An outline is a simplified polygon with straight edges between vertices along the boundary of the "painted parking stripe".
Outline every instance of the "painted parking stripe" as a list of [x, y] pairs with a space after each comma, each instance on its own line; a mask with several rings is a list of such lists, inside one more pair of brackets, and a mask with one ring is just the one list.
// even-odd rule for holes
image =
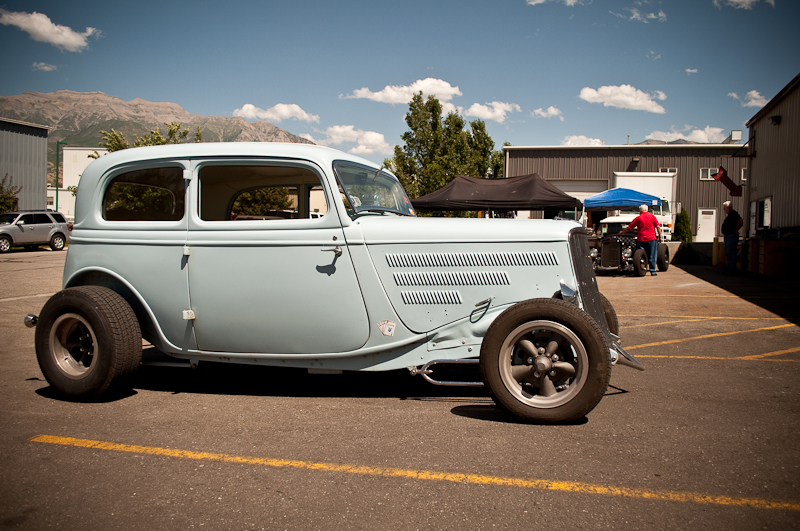
[[629, 346], [624, 347], [626, 350], [630, 350], [655, 346], [660, 346], [670, 344], [680, 343], [688, 341], [713, 338], [721, 337], [746, 333], [780, 329], [798, 326], [790, 323], [775, 326], [729, 332], [717, 333], [678, 339], [675, 339], [658, 342]]
[[443, 481], [456, 483], [515, 487], [519, 488], [612, 496], [640, 499], [729, 506], [744, 506], [754, 508], [800, 511], [800, 502], [777, 501], [755, 498], [742, 498], [686, 492], [637, 489], [566, 481], [555, 481], [433, 471], [366, 466], [244, 456], [147, 446], [129, 445], [102, 441], [46, 435], [39, 435], [29, 440], [34, 442], [76, 447], [178, 458], [264, 466], [276, 468], [289, 468], [353, 474], [357, 475], [390, 477], [432, 481]]
[[53, 292], [48, 294], [40, 294], [24, 296], [0, 299], [0, 303], [27, 299], [31, 298], [48, 297], [53, 296]]

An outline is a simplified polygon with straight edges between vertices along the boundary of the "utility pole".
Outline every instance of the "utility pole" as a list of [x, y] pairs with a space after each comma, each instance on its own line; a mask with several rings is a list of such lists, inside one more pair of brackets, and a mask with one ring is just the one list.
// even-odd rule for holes
[[60, 160], [59, 155], [59, 148], [62, 144], [66, 145], [68, 143], [65, 141], [57, 141], [56, 148], [57, 161], [56, 164], [56, 171], [55, 202], [55, 211], [58, 211], [59, 181]]

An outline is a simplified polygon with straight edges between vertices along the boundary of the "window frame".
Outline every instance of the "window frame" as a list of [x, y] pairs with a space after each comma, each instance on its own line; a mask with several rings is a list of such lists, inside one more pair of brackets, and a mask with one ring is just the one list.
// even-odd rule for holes
[[[701, 167], [700, 169], [699, 176], [699, 180], [704, 181], [714, 181], [713, 175], [714, 175], [719, 171], [718, 168], [705, 168]], [[703, 177], [704, 170], [706, 172], [708, 176], [707, 177]], [[712, 175], [711, 171], [715, 171]]]

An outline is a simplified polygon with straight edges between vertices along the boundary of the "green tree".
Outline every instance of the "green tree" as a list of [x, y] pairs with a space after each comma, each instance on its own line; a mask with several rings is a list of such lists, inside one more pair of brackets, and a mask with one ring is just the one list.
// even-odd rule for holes
[[[502, 163], [503, 159], [502, 152], [494, 151], [494, 144], [482, 120], [475, 120], [468, 123], [458, 114], [452, 112], [442, 119], [442, 104], [433, 95], [424, 100], [421, 92], [414, 95], [405, 118], [409, 131], [402, 134], [403, 146], [396, 146], [393, 158], [385, 160], [385, 165], [394, 171], [411, 198], [423, 196], [441, 188], [458, 175], [478, 177], [501, 177], [503, 170]], [[476, 213], [456, 212], [446, 212], [445, 216], [474, 216]]]
[[248, 191], [243, 193], [236, 198], [230, 211], [234, 215], [267, 216], [274, 213], [274, 211], [280, 211], [292, 209], [293, 205], [292, 201], [286, 188], [278, 187], [266, 187]]
[[[188, 136], [189, 132], [188, 128], [181, 130], [181, 123], [172, 122], [168, 124], [163, 122], [167, 129], [167, 137], [163, 136], [159, 126], [140, 137], [134, 133], [134, 143], [133, 147], [138, 147], [171, 144], [181, 144]], [[104, 148], [109, 152], [117, 151], [131, 147], [129, 142], [123, 133], [115, 131], [112, 127], [110, 132], [102, 130], [99, 132], [103, 135], [103, 139], [98, 145]], [[197, 144], [202, 141], [201, 128], [198, 126], [195, 133], [194, 140]], [[90, 157], [96, 159], [100, 157], [96, 150]]]
[[675, 228], [672, 235], [672, 241], [682, 241], [691, 242], [693, 238], [691, 230], [690, 218], [688, 212], [682, 208], [681, 211], [676, 217]]
[[13, 186], [13, 177], [11, 177], [6, 173], [0, 182], [0, 213], [10, 212], [16, 210], [18, 206], [18, 193], [22, 190], [22, 186]]

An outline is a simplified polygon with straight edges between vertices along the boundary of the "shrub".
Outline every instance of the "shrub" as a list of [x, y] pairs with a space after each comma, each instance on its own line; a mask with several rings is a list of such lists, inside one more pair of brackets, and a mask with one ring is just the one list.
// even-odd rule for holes
[[691, 242], [693, 238], [690, 223], [690, 218], [688, 212], [683, 208], [676, 218], [675, 227], [672, 234], [672, 241], [682, 241]]

